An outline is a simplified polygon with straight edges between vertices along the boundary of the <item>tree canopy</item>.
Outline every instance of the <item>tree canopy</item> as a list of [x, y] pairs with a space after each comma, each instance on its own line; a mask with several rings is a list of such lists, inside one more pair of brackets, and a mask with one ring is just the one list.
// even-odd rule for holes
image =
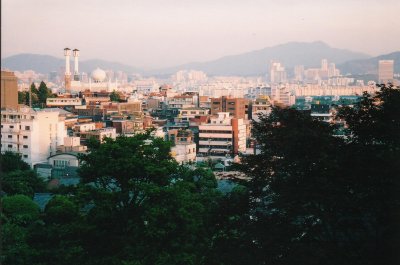
[[33, 83], [31, 84], [30, 89], [31, 93], [27, 92], [28, 91], [22, 92], [18, 92], [18, 103], [21, 104], [29, 105], [29, 96], [31, 95], [32, 98], [31, 101], [33, 107], [42, 107], [46, 106], [46, 104], [47, 98], [51, 98], [55, 97], [55, 96], [47, 86], [45, 82], [41, 81], [39, 88], [36, 88], [36, 85]]
[[395, 247], [400, 246], [398, 229], [400, 206], [400, 166], [399, 130], [400, 92], [398, 88], [382, 86], [380, 92], [373, 96], [366, 94], [354, 108], [342, 108], [338, 116], [344, 120], [351, 134], [343, 138], [336, 136], [332, 127], [327, 124], [316, 121], [308, 114], [292, 109], [274, 108], [271, 115], [262, 117], [260, 122], [254, 124], [254, 134], [261, 149], [261, 154], [248, 156], [239, 167], [252, 179], [248, 184], [252, 204], [250, 213], [253, 218], [254, 243], [259, 251], [255, 263], [284, 264], [300, 263], [305, 264], [381, 264], [395, 264], [396, 254]]
[[113, 102], [119, 102], [121, 100], [120, 97], [119, 93], [118, 92], [114, 90], [110, 95], [110, 100]]
[[3, 246], [1, 257], [1, 264], [71, 264], [96, 265], [133, 264], [137, 265], [170, 264], [222, 265], [229, 264], [269, 264], [273, 265], [300, 264], [361, 264], [366, 265], [399, 264], [400, 225], [400, 89], [392, 86], [381, 86], [380, 92], [374, 95], [364, 94], [355, 107], [340, 107], [337, 118], [345, 121], [347, 135], [337, 135], [335, 126], [314, 119], [308, 114], [294, 109], [274, 107], [270, 115], [264, 115], [253, 126], [253, 133], [261, 152], [255, 155], [246, 156], [235, 167], [245, 173], [246, 178], [233, 181], [235, 185], [232, 191], [224, 193], [218, 191], [219, 184], [211, 169], [177, 164], [170, 154], [170, 143], [155, 137], [149, 132], [129, 137], [89, 141], [89, 152], [80, 156], [82, 164], [79, 170], [81, 183], [77, 186], [52, 190], [53, 196], [41, 213], [31, 198], [34, 192], [43, 191], [42, 183], [19, 155], [7, 152], [1, 155], [2, 173], [2, 189], [6, 191], [2, 198], [1, 231]]
[[22, 160], [21, 155], [11, 152], [7, 151], [0, 155], [0, 160], [2, 168], [1, 179], [2, 177], [2, 184], [1, 188], [6, 194], [11, 195], [19, 194], [26, 195], [33, 198], [34, 192], [39, 192], [44, 190], [45, 186], [44, 182], [28, 164]]

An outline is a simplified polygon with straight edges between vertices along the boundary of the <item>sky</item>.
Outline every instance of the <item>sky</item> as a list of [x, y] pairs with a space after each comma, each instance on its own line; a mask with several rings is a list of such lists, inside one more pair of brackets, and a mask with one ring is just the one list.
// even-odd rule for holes
[[306, 42], [323, 41], [332, 47], [353, 50], [375, 56], [400, 50], [400, 0], [394, 0], [258, 0], [74, 0], [1, 0], [1, 58], [21, 53], [46, 54], [62, 58], [64, 47], [80, 49], [80, 60], [101, 59], [118, 62], [147, 69], [152, 69], [178, 65], [183, 63], [209, 61], [228, 55], [234, 55], [294, 41]]

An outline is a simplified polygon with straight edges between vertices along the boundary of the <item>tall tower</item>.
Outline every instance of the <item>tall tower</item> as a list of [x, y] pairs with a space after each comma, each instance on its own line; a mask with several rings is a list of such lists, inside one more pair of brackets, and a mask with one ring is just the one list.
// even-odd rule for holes
[[394, 60], [379, 60], [379, 67], [378, 71], [379, 77], [379, 83], [384, 83], [393, 82], [394, 74]]
[[78, 81], [80, 80], [79, 73], [78, 63], [79, 51], [78, 49], [74, 49], [73, 51], [74, 61], [74, 81]]
[[70, 63], [70, 59], [71, 51], [69, 48], [65, 48], [64, 50], [65, 62], [65, 87], [66, 91], [70, 92], [71, 86], [71, 80]]

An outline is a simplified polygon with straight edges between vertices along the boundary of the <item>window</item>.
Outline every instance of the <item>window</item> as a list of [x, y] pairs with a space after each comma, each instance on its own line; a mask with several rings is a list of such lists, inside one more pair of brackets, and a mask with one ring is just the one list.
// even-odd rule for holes
[[8, 145], [8, 148], [12, 148], [12, 145]]
[[23, 145], [23, 148], [28, 148], [28, 145]]
[[10, 129], [13, 129], [15, 127], [12, 125], [10, 125]]
[[25, 126], [25, 130], [30, 130], [30, 126]]
[[28, 155], [23, 155], [24, 158], [28, 158]]
[[28, 139], [28, 136], [23, 136], [23, 139]]
[[8, 138], [12, 138], [12, 135], [8, 135]]
[[54, 160], [53, 163], [54, 166], [58, 168], [65, 168], [65, 167], [70, 165], [70, 162], [65, 160]]

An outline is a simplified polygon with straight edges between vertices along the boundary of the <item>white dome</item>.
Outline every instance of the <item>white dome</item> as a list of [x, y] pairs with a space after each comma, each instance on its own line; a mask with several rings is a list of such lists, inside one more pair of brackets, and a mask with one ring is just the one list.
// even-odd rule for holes
[[91, 76], [95, 83], [96, 82], [103, 82], [105, 80], [106, 76], [106, 72], [103, 70], [99, 68], [98, 68], [93, 71], [92, 70]]

